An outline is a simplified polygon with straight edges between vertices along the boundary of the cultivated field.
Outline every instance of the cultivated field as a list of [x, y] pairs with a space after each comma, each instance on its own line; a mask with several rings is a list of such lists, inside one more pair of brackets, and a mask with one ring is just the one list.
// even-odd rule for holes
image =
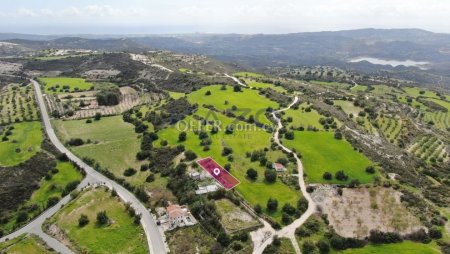
[[[134, 223], [132, 218], [128, 213], [124, 205], [118, 197], [112, 197], [111, 193], [103, 188], [96, 188], [81, 193], [75, 200], [71, 202], [50, 219], [47, 231], [66, 244], [72, 249], [78, 252], [83, 251], [91, 253], [148, 253], [148, 247], [143, 229], [139, 225]], [[96, 214], [104, 210], [109, 218], [108, 224], [100, 226], [96, 222]], [[82, 214], [86, 215], [89, 219], [89, 223], [83, 227], [79, 227], [78, 220]]]
[[385, 137], [393, 143], [395, 143], [400, 136], [403, 127], [401, 119], [396, 117], [379, 117], [378, 120], [379, 129], [380, 129]]
[[42, 135], [41, 126], [40, 122], [34, 121], [32, 122], [25, 122], [13, 124], [4, 129], [0, 135], [2, 140], [0, 142], [0, 166], [13, 166], [18, 164], [27, 160], [40, 151], [40, 147], [42, 140]]
[[[365, 172], [365, 167], [372, 165], [371, 161], [362, 154], [354, 150], [350, 143], [344, 140], [338, 140], [333, 137], [333, 133], [329, 132], [294, 131], [295, 140], [282, 140], [287, 147], [294, 148], [302, 155], [302, 160], [307, 177], [307, 181], [311, 183], [341, 183], [348, 182], [353, 179], [357, 179], [362, 183], [368, 183], [372, 182], [374, 176]], [[348, 181], [340, 181], [336, 179], [328, 180], [323, 179], [323, 173], [328, 172], [334, 175], [338, 170], [343, 170], [348, 177]]]
[[434, 136], [425, 135], [417, 140], [413, 145], [408, 148], [409, 152], [426, 161], [430, 162], [441, 162], [448, 161], [448, 148], [445, 143], [440, 140]]
[[262, 74], [260, 74], [252, 72], [237, 72], [232, 75], [240, 78], [261, 78], [266, 77]]
[[4, 88], [0, 90], [0, 125], [4, 125], [16, 122], [28, 121], [35, 120], [39, 120], [39, 113], [37, 109], [33, 90], [30, 85], [25, 86], [13, 85], [15, 84], [4, 87]]

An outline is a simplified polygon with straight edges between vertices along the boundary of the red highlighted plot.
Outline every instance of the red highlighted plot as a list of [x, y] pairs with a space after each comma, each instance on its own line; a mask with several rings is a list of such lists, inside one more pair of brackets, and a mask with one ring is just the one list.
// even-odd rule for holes
[[208, 158], [201, 159], [196, 162], [220, 183], [226, 190], [229, 190], [233, 188], [239, 184], [240, 182], [234, 177], [226, 170], [222, 168], [219, 164], [212, 159], [213, 158], [208, 157]]

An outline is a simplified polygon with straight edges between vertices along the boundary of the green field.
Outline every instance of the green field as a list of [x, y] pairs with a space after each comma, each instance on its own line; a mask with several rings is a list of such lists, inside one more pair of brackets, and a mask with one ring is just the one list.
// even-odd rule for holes
[[423, 121], [426, 123], [432, 122], [434, 127], [438, 129], [445, 130], [450, 127], [450, 112], [435, 111], [433, 112], [426, 111], [424, 114]]
[[387, 254], [437, 254], [441, 253], [438, 246], [435, 244], [427, 244], [417, 243], [409, 241], [405, 241], [401, 243], [390, 244], [374, 245], [368, 245], [362, 248], [343, 250], [345, 251], [334, 251], [331, 253], [350, 254], [376, 254], [380, 253]]
[[238, 73], [234, 73], [233, 76], [244, 78], [261, 78], [266, 77], [262, 74], [255, 73], [253, 72], [236, 72]]
[[358, 86], [353, 86], [351, 89], [351, 91], [356, 92], [364, 92], [366, 91], [368, 87], [363, 85], [356, 85]]
[[184, 93], [172, 92], [170, 91], [168, 92], [170, 97], [174, 99], [178, 99], [184, 97], [185, 95]]
[[[12, 135], [8, 136], [8, 141], [0, 141], [0, 166], [13, 166], [18, 164], [27, 160], [40, 151], [40, 146], [43, 138], [42, 137], [41, 125], [40, 122], [35, 121], [33, 122], [24, 122], [11, 125], [15, 129], [11, 129]], [[0, 137], [3, 138], [6, 133], [6, 129]]]
[[312, 80], [313, 81], [308, 81], [313, 84], [327, 87], [340, 88], [348, 89], [354, 85], [352, 85], [347, 83], [331, 82], [320, 81]]
[[[294, 148], [302, 154], [302, 160], [307, 176], [307, 180], [311, 183], [343, 183], [334, 178], [334, 173], [342, 169], [349, 178], [347, 182], [353, 179], [357, 179], [362, 183], [368, 183], [372, 182], [374, 176], [366, 173], [365, 168], [370, 165], [372, 165], [371, 161], [362, 154], [354, 150], [350, 143], [344, 140], [336, 140], [331, 132], [321, 132], [295, 131], [295, 139], [283, 141], [287, 147]], [[333, 179], [329, 181], [323, 179], [323, 172], [329, 172], [333, 174]]]
[[45, 86], [45, 92], [48, 93], [56, 93], [56, 94], [60, 93], [79, 92], [88, 90], [92, 88], [93, 84], [85, 81], [85, 79], [81, 78], [59, 77], [49, 77], [45, 78], [39, 78], [39, 82], [40, 80]]
[[[420, 96], [431, 98], [436, 98], [436, 99], [440, 98], [436, 95], [436, 93], [424, 88], [412, 87], [405, 87], [403, 90], [410, 96], [416, 98]], [[420, 94], [421, 91], [425, 92], [422, 94]]]
[[32, 86], [29, 85], [25, 86], [21, 86], [12, 84], [0, 90], [0, 125], [10, 124], [10, 123], [26, 121], [37, 120], [40, 118], [39, 113], [37, 109], [36, 103]]
[[[250, 111], [244, 116], [247, 118], [251, 115], [255, 116], [255, 120], [265, 124], [272, 124], [265, 115], [266, 110], [269, 106], [275, 109], [279, 107], [277, 103], [259, 95], [257, 91], [249, 89], [243, 89], [242, 92], [234, 92], [232, 87], [226, 87], [226, 90], [221, 90], [221, 85], [210, 86], [204, 87], [188, 95], [188, 101], [192, 104], [196, 103], [199, 105], [212, 105], [219, 110], [231, 110], [232, 106], [236, 106], [237, 110], [233, 112], [238, 116]], [[208, 96], [204, 94], [208, 91], [212, 93]], [[225, 104], [227, 100], [228, 104]]]
[[288, 92], [284, 88], [280, 86], [276, 86], [272, 84], [268, 83], [260, 82], [248, 79], [246, 79], [246, 84], [251, 87], [264, 89], [266, 88], [270, 88], [278, 92], [284, 93], [282, 92]]
[[27, 236], [23, 235], [3, 243], [0, 243], [0, 253], [17, 254], [49, 254], [56, 253], [55, 251], [51, 250], [46, 246], [42, 240], [35, 235], [31, 235]]
[[310, 126], [316, 128], [320, 130], [323, 130], [323, 126], [319, 123], [319, 119], [323, 117], [317, 111], [313, 109], [309, 112], [307, 112], [303, 109], [307, 107], [308, 106], [304, 103], [300, 105], [298, 110], [290, 109], [285, 111], [285, 114], [283, 115], [283, 119], [287, 120], [288, 116], [292, 118], [292, 122], [287, 123], [289, 127], [291, 126], [295, 128], [302, 127], [306, 129]]
[[50, 180], [42, 179], [40, 183], [39, 189], [34, 192], [28, 202], [30, 204], [38, 204], [43, 210], [46, 206], [48, 199], [53, 196], [60, 197], [64, 189], [67, 184], [73, 181], [81, 181], [82, 177], [81, 173], [69, 162], [58, 162], [57, 167], [58, 173], [54, 174]]
[[[50, 219], [50, 222], [54, 223], [61, 229], [62, 229], [78, 251], [83, 250], [90, 253], [148, 253], [148, 247], [145, 234], [140, 225], [135, 224], [118, 197], [112, 197], [110, 192], [102, 188], [98, 188], [89, 190], [80, 194], [75, 200], [71, 202]], [[100, 226], [96, 225], [96, 217], [97, 213], [105, 210], [111, 224], [104, 226]], [[90, 223], [83, 227], [78, 227], [78, 220], [82, 214], [87, 215]]]
[[[53, 121], [57, 134], [64, 142], [72, 138], [80, 138], [86, 141], [90, 139], [91, 143], [76, 147], [71, 147], [75, 154], [82, 158], [87, 157], [93, 158], [97, 161], [104, 167], [106, 167], [117, 176], [122, 176], [124, 170], [130, 167], [137, 169], [141, 164], [135, 157], [137, 152], [140, 151], [140, 141], [137, 134], [134, 131], [134, 126], [123, 121], [122, 116], [103, 117], [100, 121], [94, 121], [88, 125], [85, 120], [77, 120], [65, 121], [59, 120]], [[136, 181], [143, 182], [145, 178], [143, 180], [139, 173], [130, 178], [131, 182]]]
[[[274, 183], [268, 183], [264, 182], [264, 167], [261, 167], [258, 162], [251, 162], [245, 156], [246, 152], [260, 150], [270, 146], [270, 140], [271, 134], [256, 127], [242, 122], [237, 122], [242, 126], [246, 124], [250, 126], [250, 129], [240, 131], [236, 130], [231, 134], [225, 134], [224, 128], [234, 120], [221, 114], [216, 114], [217, 118], [221, 123], [222, 129], [216, 134], [210, 135], [212, 142], [209, 151], [204, 151], [199, 138], [193, 131], [186, 130], [187, 134], [187, 140], [182, 143], [186, 149], [194, 151], [198, 156], [202, 158], [210, 156], [223, 166], [224, 164], [228, 163], [227, 158], [221, 155], [222, 150], [224, 146], [231, 147], [233, 150], [234, 161], [229, 163], [232, 165], [231, 173], [241, 182], [236, 188], [251, 205], [259, 204], [264, 208], [269, 197], [278, 199], [280, 208], [286, 203], [294, 205], [301, 196], [301, 192], [289, 187], [278, 180]], [[160, 140], [167, 140], [169, 145], [174, 146], [178, 145], [178, 135], [181, 130], [185, 130], [181, 124], [179, 130], [176, 125], [162, 130], [158, 133]], [[251, 167], [258, 171], [259, 178], [254, 182], [246, 178], [246, 170]], [[209, 111], [200, 107], [196, 114], [200, 116], [206, 117]], [[277, 220], [281, 220], [281, 208], [278, 211], [270, 215]], [[189, 123], [193, 118], [189, 116], [183, 121]], [[198, 124], [192, 127], [193, 129], [198, 128]], [[198, 121], [193, 122], [198, 123]]]
[[183, 73], [187, 73], [191, 71], [190, 69], [186, 68], [179, 68], [179, 71]]
[[364, 110], [363, 109], [354, 105], [352, 101], [336, 100], [334, 101], [334, 105], [339, 106], [342, 108], [342, 109], [347, 115], [352, 114], [356, 117], [360, 111]]

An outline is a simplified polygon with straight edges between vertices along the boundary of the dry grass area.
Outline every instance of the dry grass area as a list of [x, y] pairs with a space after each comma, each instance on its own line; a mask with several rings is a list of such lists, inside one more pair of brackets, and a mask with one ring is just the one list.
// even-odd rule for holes
[[397, 232], [401, 234], [407, 234], [417, 230], [422, 227], [418, 219], [412, 215], [400, 201], [401, 193], [389, 188], [374, 187], [367, 188], [343, 189], [343, 193], [340, 197], [333, 188], [319, 188], [313, 193], [313, 197], [316, 202], [328, 216], [330, 223], [340, 236], [362, 238], [369, 235], [370, 230], [375, 229], [386, 232]]
[[259, 222], [248, 213], [244, 210], [238, 206], [237, 206], [227, 199], [216, 200], [215, 202], [217, 210], [221, 217], [220, 220], [227, 232], [234, 232], [252, 227], [258, 226]]

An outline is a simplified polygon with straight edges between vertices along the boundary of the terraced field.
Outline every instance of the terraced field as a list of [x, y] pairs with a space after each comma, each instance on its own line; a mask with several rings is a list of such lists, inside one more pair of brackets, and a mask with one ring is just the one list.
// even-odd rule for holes
[[412, 145], [408, 150], [411, 153], [424, 160], [424, 161], [433, 162], [437, 161], [439, 162], [448, 161], [448, 147], [446, 147], [445, 143], [438, 139], [437, 137], [433, 136], [426, 135], [417, 140], [417, 142]]
[[432, 123], [432, 124], [435, 128], [443, 130], [447, 130], [450, 126], [450, 112], [444, 112], [440, 111], [430, 112], [428, 111], [424, 113], [424, 117], [421, 119], [426, 123]]
[[9, 123], [17, 122], [37, 120], [39, 119], [39, 113], [37, 109], [33, 90], [30, 85], [25, 86], [21, 86], [13, 84], [6, 87], [0, 91], [0, 125], [11, 124]]
[[385, 137], [393, 143], [397, 142], [396, 141], [399, 137], [402, 131], [402, 120], [398, 118], [394, 117], [380, 117], [378, 120], [379, 127]]

